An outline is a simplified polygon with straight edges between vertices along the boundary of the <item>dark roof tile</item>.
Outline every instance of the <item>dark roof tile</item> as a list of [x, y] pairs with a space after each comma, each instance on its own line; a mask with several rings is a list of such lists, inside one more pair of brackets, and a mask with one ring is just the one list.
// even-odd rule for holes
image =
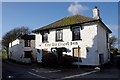
[[90, 18], [88, 17], [77, 14], [78, 15], [75, 15], [63, 18], [59, 20], [48, 25], [37, 29], [32, 31], [33, 32], [35, 33], [41, 31], [49, 29], [52, 29], [62, 27], [68, 26], [76, 24], [80, 24], [85, 23], [98, 21], [102, 23], [107, 30], [111, 33], [113, 32], [99, 19]]
[[48, 25], [35, 30], [33, 30], [33, 32], [37, 32], [37, 31], [49, 29], [54, 28], [65, 26], [70, 25], [81, 23], [87, 22], [95, 20], [95, 19], [84, 16], [82, 16], [78, 14], [77, 15], [66, 17], [57, 21], [52, 23]]

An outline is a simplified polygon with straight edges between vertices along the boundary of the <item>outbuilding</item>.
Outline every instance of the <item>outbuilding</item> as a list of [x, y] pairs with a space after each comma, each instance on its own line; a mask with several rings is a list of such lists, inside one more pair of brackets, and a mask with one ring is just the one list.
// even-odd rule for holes
[[36, 62], [36, 58], [37, 60], [36, 56], [35, 41], [35, 35], [21, 34], [16, 38], [16, 39], [9, 43], [9, 59], [10, 59], [14, 60], [18, 62], [22, 62], [27, 63]]

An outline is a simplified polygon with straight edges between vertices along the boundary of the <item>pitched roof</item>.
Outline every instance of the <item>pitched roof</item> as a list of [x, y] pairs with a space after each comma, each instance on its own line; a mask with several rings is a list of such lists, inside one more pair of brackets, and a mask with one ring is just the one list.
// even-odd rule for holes
[[35, 40], [35, 35], [31, 35], [25, 34], [21, 36], [21, 39], [28, 40]]
[[54, 28], [65, 26], [74, 24], [86, 22], [95, 20], [95, 19], [84, 16], [82, 16], [78, 14], [77, 15], [66, 17], [59, 20], [48, 25], [35, 30], [32, 31], [35, 32], [41, 30], [49, 29]]
[[35, 40], [35, 35], [24, 34], [20, 34], [17, 38], [20, 38], [26, 40]]
[[77, 14], [78, 15], [75, 15], [63, 18], [59, 20], [48, 25], [37, 29], [32, 31], [33, 32], [35, 33], [36, 32], [44, 30], [56, 28], [61, 27], [72, 25], [76, 24], [80, 24], [90, 22], [97, 21], [95, 20], [99, 21], [97, 19], [91, 18]]

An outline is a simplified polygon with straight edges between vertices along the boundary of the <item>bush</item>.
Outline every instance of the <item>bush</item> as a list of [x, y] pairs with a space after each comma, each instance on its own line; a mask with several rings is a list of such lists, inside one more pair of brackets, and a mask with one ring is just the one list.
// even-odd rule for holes
[[8, 57], [7, 51], [5, 50], [3, 50], [0, 54], [2, 53], [2, 57], [3, 59], [7, 59]]
[[42, 60], [42, 65], [45, 66], [57, 66], [58, 64], [58, 60], [56, 56], [57, 55], [55, 55], [51, 53], [46, 53], [48, 54], [43, 55]]
[[46, 53], [48, 54], [44, 54], [42, 60], [42, 65], [45, 66], [55, 67], [60, 65], [63, 66], [68, 66], [72, 64], [73, 58], [74, 57], [67, 55], [65, 55], [59, 58], [61, 59], [58, 59], [58, 58], [55, 54], [51, 53]]
[[67, 55], [65, 55], [61, 57], [59, 63], [60, 65], [64, 66], [68, 66], [72, 64], [73, 58], [74, 57]]

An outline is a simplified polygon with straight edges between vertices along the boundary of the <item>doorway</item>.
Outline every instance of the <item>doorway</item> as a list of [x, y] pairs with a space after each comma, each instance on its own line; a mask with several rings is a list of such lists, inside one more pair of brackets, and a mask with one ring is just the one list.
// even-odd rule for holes
[[34, 63], [34, 58], [32, 54], [32, 51], [24, 51], [24, 58], [30, 58], [32, 63], [33, 61]]
[[103, 54], [99, 54], [99, 64], [103, 64], [104, 62], [104, 55]]

